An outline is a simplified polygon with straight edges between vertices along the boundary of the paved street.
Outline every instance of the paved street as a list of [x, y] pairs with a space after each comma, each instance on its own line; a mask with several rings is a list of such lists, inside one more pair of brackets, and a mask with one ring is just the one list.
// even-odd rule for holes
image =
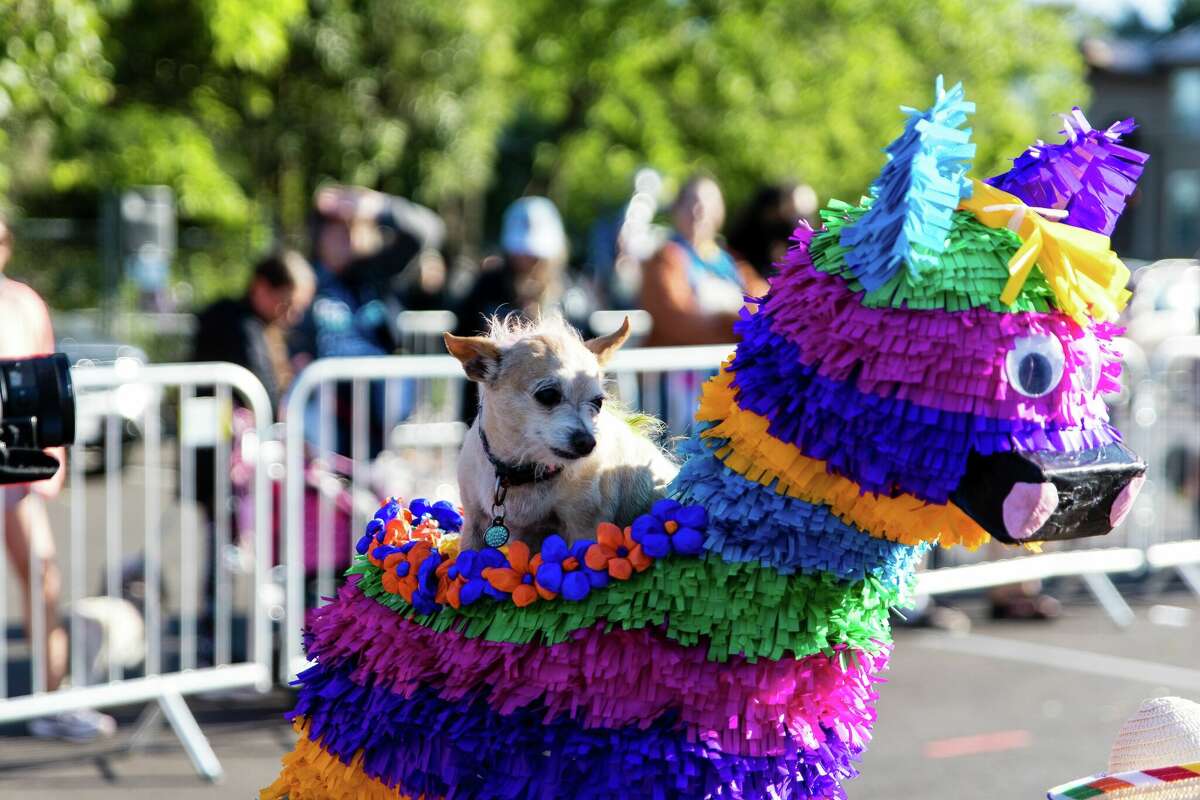
[[[971, 635], [959, 638], [923, 631], [900, 631], [888, 683], [882, 687], [876, 739], [862, 766], [863, 776], [847, 785], [850, 800], [961, 800], [1039, 797], [1049, 785], [1103, 769], [1115, 730], [1143, 698], [1171, 693], [1200, 697], [1200, 609], [1192, 597], [1179, 593], [1156, 599], [1170, 608], [1138, 604], [1138, 624], [1120, 632], [1090, 604], [1069, 605], [1066, 618], [1049, 625], [977, 622]], [[195, 777], [181, 748], [166, 729], [146, 751], [130, 755], [121, 747], [138, 709], [121, 714], [124, 724], [116, 742], [83, 747], [35, 742], [22, 736], [0, 737], [0, 797], [147, 800], [168, 793], [177, 798], [247, 798], [271, 779], [292, 735], [278, 715], [288, 700], [283, 694], [261, 701], [194, 701], [198, 716], [228, 775], [220, 787], [207, 786]]]

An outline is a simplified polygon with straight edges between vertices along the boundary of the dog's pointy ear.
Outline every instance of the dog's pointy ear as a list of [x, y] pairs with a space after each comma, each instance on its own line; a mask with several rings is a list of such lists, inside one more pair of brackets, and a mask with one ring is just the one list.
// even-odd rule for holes
[[594, 354], [601, 366], [605, 365], [630, 336], [630, 320], [626, 315], [620, 328], [612, 334], [587, 340], [584, 345]]
[[471, 380], [479, 382], [487, 382], [497, 376], [501, 358], [501, 350], [493, 340], [484, 336], [468, 337], [460, 337], [446, 332], [443, 337], [448, 351], [461, 362], [466, 376]]

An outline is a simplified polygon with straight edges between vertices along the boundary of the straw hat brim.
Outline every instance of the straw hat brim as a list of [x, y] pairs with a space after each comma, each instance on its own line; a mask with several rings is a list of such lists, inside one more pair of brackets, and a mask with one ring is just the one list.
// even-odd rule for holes
[[1132, 798], [1140, 800], [1200, 800], [1200, 761], [1196, 763], [1138, 771], [1115, 773], [1102, 773], [1058, 786], [1048, 792], [1048, 800], [1085, 800], [1096, 797], [1102, 800]]

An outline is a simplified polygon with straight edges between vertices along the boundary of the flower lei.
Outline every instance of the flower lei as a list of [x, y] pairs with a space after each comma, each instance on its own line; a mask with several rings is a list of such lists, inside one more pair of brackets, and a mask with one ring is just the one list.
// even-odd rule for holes
[[460, 549], [463, 514], [448, 502], [414, 499], [407, 508], [395, 496], [384, 501], [355, 547], [360, 556], [382, 571], [381, 584], [386, 592], [402, 596], [420, 614], [434, 614], [446, 605], [457, 609], [487, 599], [525, 607], [540, 601], [581, 601], [613, 580], [624, 581], [650, 568], [655, 560], [671, 556], [698, 557], [703, 553], [707, 515], [702, 505], [685, 506], [672, 499], [657, 500], [650, 512], [635, 519], [632, 525], [623, 529], [609, 522], [598, 525], [596, 539], [569, 543], [560, 535], [547, 536], [537, 554], [524, 542], [514, 541], [500, 548]]

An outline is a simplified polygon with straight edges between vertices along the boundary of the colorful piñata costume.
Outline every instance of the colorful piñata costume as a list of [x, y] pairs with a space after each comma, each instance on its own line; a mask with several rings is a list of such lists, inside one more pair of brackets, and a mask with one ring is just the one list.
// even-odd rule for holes
[[[1127, 512], [1145, 467], [1120, 448], [1100, 395], [1116, 389], [1119, 364], [1111, 321], [1125, 302], [1128, 272], [1109, 248], [1107, 236], [1146, 158], [1117, 144], [1128, 123], [1093, 131], [1078, 112], [1069, 118], [1066, 144], [1033, 147], [1006, 173], [983, 184], [965, 177], [972, 153], [961, 86], [945, 93], [939, 80], [935, 105], [910, 117], [870, 195], [857, 206], [831, 202], [819, 232], [802, 226], [768, 297], [738, 325], [738, 349], [704, 391], [684, 464], [668, 498], [624, 531], [602, 524], [595, 541], [573, 544], [552, 535], [535, 555], [522, 543], [478, 551], [457, 551], [458, 515], [446, 505], [386, 503], [368, 528], [339, 597], [310, 616], [305, 645], [315, 665], [303, 673], [294, 719], [300, 738], [267, 798], [837, 798], [870, 738], [877, 684], [890, 656], [889, 610], [909, 597], [916, 565], [930, 544], [979, 546], [991, 533], [1006, 541], [1064, 538], [1076, 522], [1109, 530]], [[1057, 498], [1084, 483], [1104, 491], [1085, 513]], [[1062, 453], [1073, 463], [1118, 461], [1104, 479], [1060, 465]]]

